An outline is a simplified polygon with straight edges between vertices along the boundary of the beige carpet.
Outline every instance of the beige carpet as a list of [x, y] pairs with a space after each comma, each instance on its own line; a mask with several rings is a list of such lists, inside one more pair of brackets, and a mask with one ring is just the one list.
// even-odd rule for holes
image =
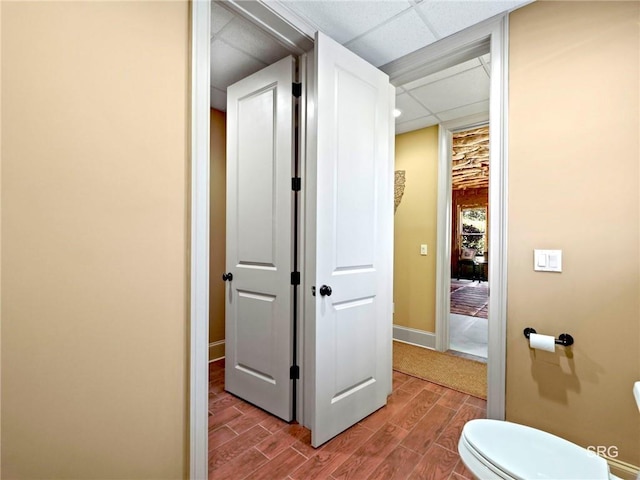
[[486, 400], [487, 382], [487, 375], [486, 364], [416, 346], [394, 341], [393, 346], [393, 369], [414, 376], [481, 398]]

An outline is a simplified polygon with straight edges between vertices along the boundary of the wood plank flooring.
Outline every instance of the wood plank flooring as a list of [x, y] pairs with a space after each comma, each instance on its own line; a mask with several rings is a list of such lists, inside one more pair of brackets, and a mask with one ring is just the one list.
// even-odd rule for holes
[[210, 363], [209, 404], [209, 480], [276, 479], [299, 480], [320, 479], [343, 480], [351, 479], [402, 480], [432, 479], [461, 480], [473, 478], [461, 461], [457, 452], [457, 443], [464, 423], [470, 419], [486, 417], [486, 401], [399, 372], [393, 371], [393, 391], [387, 405], [317, 449], [310, 446], [310, 430], [296, 424], [288, 424], [224, 391], [224, 360]]

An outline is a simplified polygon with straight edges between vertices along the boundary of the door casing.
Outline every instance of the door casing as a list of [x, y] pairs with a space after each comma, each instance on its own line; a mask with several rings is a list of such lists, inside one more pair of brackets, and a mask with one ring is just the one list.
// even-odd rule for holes
[[[508, 14], [502, 14], [437, 42], [382, 67], [394, 84], [404, 83], [455, 64], [484, 42], [489, 42], [492, 56], [491, 76], [490, 127], [492, 132], [490, 166], [490, 213], [492, 220], [489, 250], [500, 253], [491, 256], [489, 266], [491, 295], [489, 307], [492, 315], [489, 327], [488, 397], [487, 413], [490, 418], [505, 419], [505, 403], [507, 239], [507, 116], [508, 86]], [[192, 0], [191, 5], [191, 191], [189, 314], [190, 318], [189, 459], [189, 478], [203, 479], [208, 477], [208, 411], [207, 398], [208, 386], [209, 194], [210, 33], [211, 11], [210, 0]], [[296, 26], [296, 19], [285, 18], [261, 2], [256, 2], [266, 14], [262, 16], [253, 12], [252, 17], [272, 32], [295, 46], [309, 41], [308, 26]]]
[[191, 211], [190, 234], [190, 276], [188, 289], [190, 297], [189, 308], [190, 323], [189, 366], [190, 373], [189, 384], [189, 475], [191, 479], [208, 479], [208, 361], [209, 313], [209, 213], [210, 193], [209, 189], [210, 151], [210, 56], [211, 4], [209, 0], [195, 0], [190, 3], [192, 11], [191, 20], [191, 188], [190, 207]]

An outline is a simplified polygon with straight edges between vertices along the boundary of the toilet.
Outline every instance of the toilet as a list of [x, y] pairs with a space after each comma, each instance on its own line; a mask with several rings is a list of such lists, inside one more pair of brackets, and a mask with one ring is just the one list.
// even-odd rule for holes
[[596, 479], [605, 480], [618, 478], [610, 474], [607, 462], [593, 452], [554, 435], [526, 426], [510, 422], [487, 419], [476, 419], [465, 423], [459, 442], [458, 448], [462, 461], [470, 472], [477, 478], [483, 480], [497, 479], [516, 480], [552, 479], [557, 480], [587, 480]]
[[[467, 422], [463, 428], [458, 445], [459, 454], [465, 466], [477, 479], [484, 480], [500, 479], [505, 480], [534, 480], [538, 479], [557, 480], [621, 480], [610, 472], [607, 461], [593, 452], [549, 433], [526, 426], [510, 422], [487, 419], [477, 419]], [[640, 410], [640, 382], [635, 382], [632, 390], [639, 410]]]

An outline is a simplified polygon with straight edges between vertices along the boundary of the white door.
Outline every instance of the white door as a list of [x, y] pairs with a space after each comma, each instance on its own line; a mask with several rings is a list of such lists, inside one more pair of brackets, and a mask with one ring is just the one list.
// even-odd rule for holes
[[306, 359], [305, 372], [308, 391], [313, 446], [318, 446], [384, 405], [391, 390], [393, 217], [393, 165], [391, 124], [393, 106], [388, 76], [323, 34], [317, 34], [311, 88], [316, 108], [309, 108], [307, 183], [308, 209], [307, 237], [315, 238], [315, 250], [311, 244], [307, 254], [307, 278], [315, 278], [315, 297], [306, 288]]
[[291, 283], [292, 261], [292, 215], [293, 195], [291, 187], [293, 157], [293, 103], [292, 88], [294, 58], [288, 57], [228, 87], [227, 116], [227, 250], [226, 254], [227, 276], [226, 321], [226, 354], [225, 389], [287, 421], [292, 420], [292, 382], [289, 375], [292, 362], [292, 287]]

